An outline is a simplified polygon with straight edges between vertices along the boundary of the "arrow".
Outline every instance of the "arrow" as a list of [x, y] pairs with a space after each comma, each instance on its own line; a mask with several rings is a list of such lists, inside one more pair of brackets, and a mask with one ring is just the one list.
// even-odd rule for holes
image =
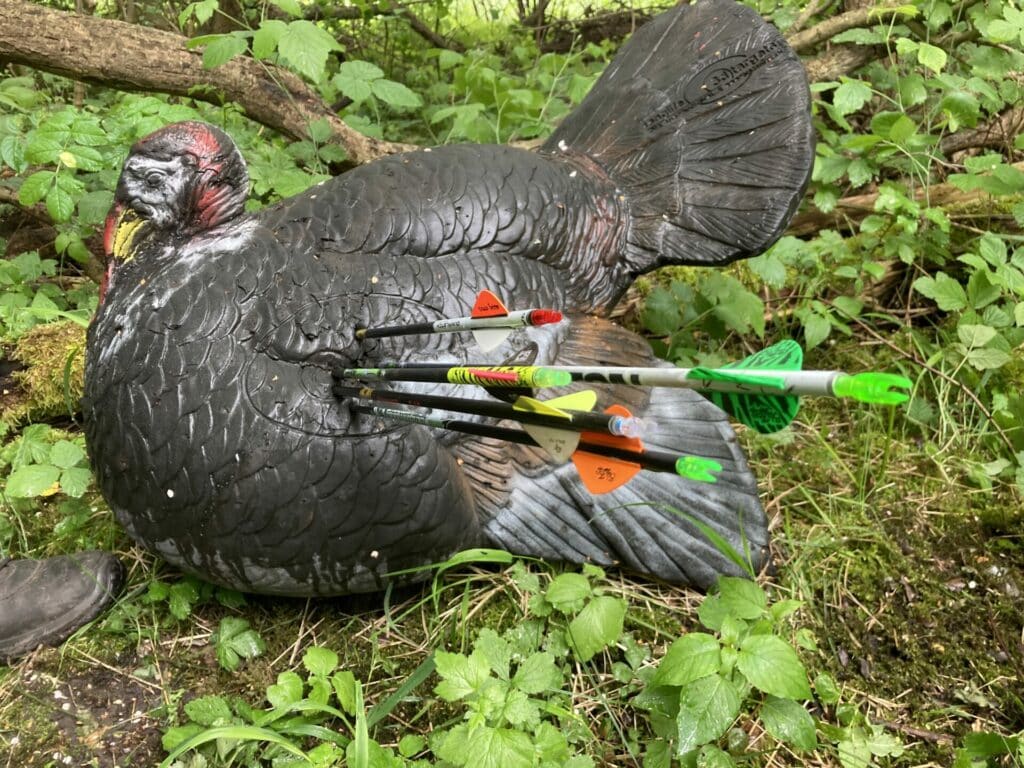
[[337, 378], [372, 379], [477, 385], [492, 388], [542, 388], [568, 385], [571, 381], [570, 374], [554, 371], [546, 367], [526, 366], [434, 366], [413, 365], [376, 368], [336, 368], [332, 374]]
[[[853, 399], [870, 404], [896, 405], [908, 401], [913, 381], [903, 376], [879, 372], [846, 373], [834, 370], [801, 370], [803, 354], [799, 344], [791, 340], [784, 340], [741, 360], [719, 368], [572, 366], [544, 366], [545, 370], [569, 375], [571, 381], [596, 382], [640, 386], [686, 388], [698, 391], [740, 422], [762, 433], [778, 431], [792, 422], [798, 410], [800, 396], [824, 396]], [[513, 366], [503, 370], [520, 370]]]
[[380, 338], [407, 335], [448, 333], [470, 331], [483, 351], [488, 352], [499, 346], [510, 334], [512, 329], [556, 323], [564, 318], [558, 310], [535, 308], [509, 312], [501, 301], [491, 291], [483, 290], [477, 296], [471, 315], [467, 317], [447, 318], [430, 322], [370, 328], [357, 328], [354, 333], [357, 339]]
[[434, 408], [515, 421], [560, 464], [570, 460], [580, 440], [580, 432], [587, 431], [621, 437], [636, 437], [643, 429], [642, 421], [630, 415], [592, 413], [598, 397], [591, 389], [544, 401], [522, 395], [512, 404], [487, 400], [452, 397], [350, 386], [341, 383], [334, 385], [333, 392], [340, 397], [354, 397], [381, 402], [402, 404], [425, 408]]
[[[615, 437], [607, 434], [586, 432], [581, 435], [578, 447], [571, 457], [584, 485], [595, 495], [609, 492], [626, 483], [641, 470], [669, 472], [700, 482], [716, 482], [715, 474], [723, 469], [717, 461], [697, 456], [683, 456], [662, 451], [644, 449], [638, 438]], [[525, 431], [474, 422], [433, 417], [404, 409], [358, 404], [351, 404], [351, 408], [354, 412], [374, 415], [393, 420], [444, 429], [522, 444], [539, 446], [538, 442]], [[632, 414], [624, 407], [614, 405], [604, 411], [610, 415], [632, 418]]]

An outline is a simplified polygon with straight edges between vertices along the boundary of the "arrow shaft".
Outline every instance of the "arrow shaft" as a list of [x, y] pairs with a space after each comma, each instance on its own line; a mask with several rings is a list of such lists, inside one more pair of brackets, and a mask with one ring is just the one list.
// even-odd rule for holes
[[[352, 410], [359, 413], [369, 414], [399, 421], [448, 430], [520, 444], [540, 447], [538, 443], [524, 431], [515, 429], [461, 420], [439, 418], [402, 409], [370, 405], [354, 404]], [[676, 473], [676, 466], [679, 456], [668, 452], [647, 449], [637, 452], [581, 440], [577, 450], [637, 464], [650, 471]]]
[[[568, 376], [555, 374], [546, 368], [530, 366], [450, 366], [426, 367], [417, 365], [396, 367], [340, 369], [335, 375], [344, 378], [367, 379], [379, 379], [395, 381], [411, 381], [435, 383], [470, 384], [488, 387], [539, 388], [570, 383]], [[552, 383], [552, 376], [558, 383]]]
[[770, 384], [760, 385], [749, 383], [687, 378], [693, 369], [683, 368], [631, 368], [568, 366], [546, 366], [552, 369], [568, 373], [574, 381], [685, 388], [701, 391], [714, 391], [753, 395], [834, 396], [834, 382], [845, 373], [838, 371], [806, 371], [751, 369], [716, 369], [726, 373], [736, 373], [748, 378], [781, 379], [784, 383], [782, 389]]
[[495, 401], [450, 397], [389, 390], [377, 390], [367, 387], [352, 387], [339, 384], [334, 387], [335, 395], [355, 397], [381, 402], [402, 404], [426, 408], [434, 408], [507, 420], [570, 431], [591, 431], [612, 434], [613, 418], [603, 414], [576, 412], [566, 412], [565, 418], [557, 416], [515, 409], [512, 405]]
[[390, 337], [406, 335], [442, 333], [450, 333], [486, 329], [504, 328], [513, 329], [533, 325], [532, 316], [536, 309], [528, 309], [514, 311], [500, 316], [475, 318], [469, 317], [449, 318], [428, 322], [371, 328], [356, 329], [356, 337], [361, 339]]

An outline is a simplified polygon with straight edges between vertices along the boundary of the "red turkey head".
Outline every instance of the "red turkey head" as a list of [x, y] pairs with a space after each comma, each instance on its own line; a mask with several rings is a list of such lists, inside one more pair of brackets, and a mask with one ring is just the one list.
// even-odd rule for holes
[[248, 177], [244, 160], [231, 138], [220, 129], [206, 123], [188, 121], [169, 125], [141, 139], [132, 147], [119, 179], [112, 208], [106, 221], [105, 248], [108, 258], [123, 262], [131, 259], [145, 242], [168, 244], [168, 240], [184, 239], [224, 223], [241, 213], [248, 194]]

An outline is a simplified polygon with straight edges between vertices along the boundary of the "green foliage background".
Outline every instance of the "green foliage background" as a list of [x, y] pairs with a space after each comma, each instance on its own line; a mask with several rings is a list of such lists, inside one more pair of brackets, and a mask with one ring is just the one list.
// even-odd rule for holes
[[[111, 614], [44, 664], [56, 680], [94, 668], [95, 655], [164, 691], [149, 716], [173, 765], [596, 765], [872, 764], [1022, 764], [1020, 582], [1024, 473], [1024, 115], [1024, 14], [1013, 3], [930, 0], [878, 7], [782, 1], [751, 3], [790, 36], [811, 70], [818, 154], [808, 198], [790, 232], [764, 255], [726, 270], [668, 269], [645, 280], [628, 299], [624, 321], [644, 330], [659, 355], [679, 364], [728, 362], [786, 336], [802, 341], [812, 368], [893, 369], [914, 379], [913, 400], [895, 413], [808, 402], [795, 426], [774, 437], [744, 437], [776, 524], [780, 569], [768, 589], [733, 580], [702, 602], [588, 569], [579, 574], [478, 551], [439, 571], [432, 590], [383, 613], [390, 631], [416, 634], [408, 623], [426, 626], [410, 664], [375, 649], [367, 658], [342, 656], [345, 634], [333, 635], [333, 649], [309, 641], [291, 603], [256, 602], [172, 573], [130, 546], [93, 490], [75, 417], [74, 347], [46, 369], [55, 392], [29, 408], [4, 392], [1, 431], [0, 552], [31, 557], [88, 547], [118, 548], [133, 562], [130, 590]], [[563, 51], [547, 50], [554, 32], [520, 23], [536, 6], [435, 1], [408, 6], [452, 45], [438, 48], [375, 4], [355, 2], [353, 19], [317, 21], [310, 2], [143, 3], [132, 10], [143, 23], [180, 29], [211, 68], [244, 55], [297, 73], [355, 129], [375, 137], [418, 144], [528, 141], [541, 138], [581, 99], [613, 55], [619, 41], [578, 41]], [[347, 161], [326, 123], [309, 125], [309, 139], [289, 142], [247, 119], [236, 106], [77, 87], [66, 79], [8, 66], [0, 80], [0, 338], [6, 354], [32, 366], [39, 326], [86, 324], [96, 306], [97, 239], [127, 147], [169, 121], [198, 118], [220, 124], [236, 139], [251, 168], [254, 209], [296, 193], [342, 169]], [[846, 649], [878, 640], [851, 604], [888, 608], [906, 593], [889, 660], [857, 650], [881, 672], [854, 675]], [[160, 652], [166, 638], [185, 631], [209, 646], [214, 688], [183, 672], [187, 686], [172, 684], [159, 668], [190, 663], [189, 648]], [[16, 750], [4, 717], [24, 714], [12, 697], [27, 672], [14, 665], [0, 674], [0, 745]], [[929, 617], [959, 614], [955, 651], [936, 639]], [[925, 683], [952, 658], [966, 671], [936, 693]], [[29, 221], [51, 226], [50, 236], [20, 245]], [[380, 637], [377, 617], [357, 618], [352, 631]], [[584, 8], [552, 5], [547, 17], [582, 15]], [[100, 2], [94, 13], [116, 17], [128, 7]], [[830, 65], [837, 50], [858, 55], [853, 65]], [[609, 2], [588, 10], [600, 14], [632, 10]], [[37, 389], [33, 379], [13, 379], [11, 389]], [[905, 705], [880, 705], [917, 687]], [[33, 744], [47, 749], [58, 736], [42, 733]]]

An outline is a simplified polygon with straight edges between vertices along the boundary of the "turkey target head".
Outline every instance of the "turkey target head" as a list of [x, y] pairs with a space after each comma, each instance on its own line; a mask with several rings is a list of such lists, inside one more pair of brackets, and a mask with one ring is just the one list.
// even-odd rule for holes
[[144, 137], [134, 144], [125, 163], [116, 188], [113, 205], [107, 216], [104, 237], [108, 280], [118, 265], [144, 255], [148, 249], [179, 245], [190, 238], [226, 223], [242, 213], [249, 189], [249, 180], [244, 159], [231, 138], [219, 128], [202, 122], [186, 121], [170, 125]]

